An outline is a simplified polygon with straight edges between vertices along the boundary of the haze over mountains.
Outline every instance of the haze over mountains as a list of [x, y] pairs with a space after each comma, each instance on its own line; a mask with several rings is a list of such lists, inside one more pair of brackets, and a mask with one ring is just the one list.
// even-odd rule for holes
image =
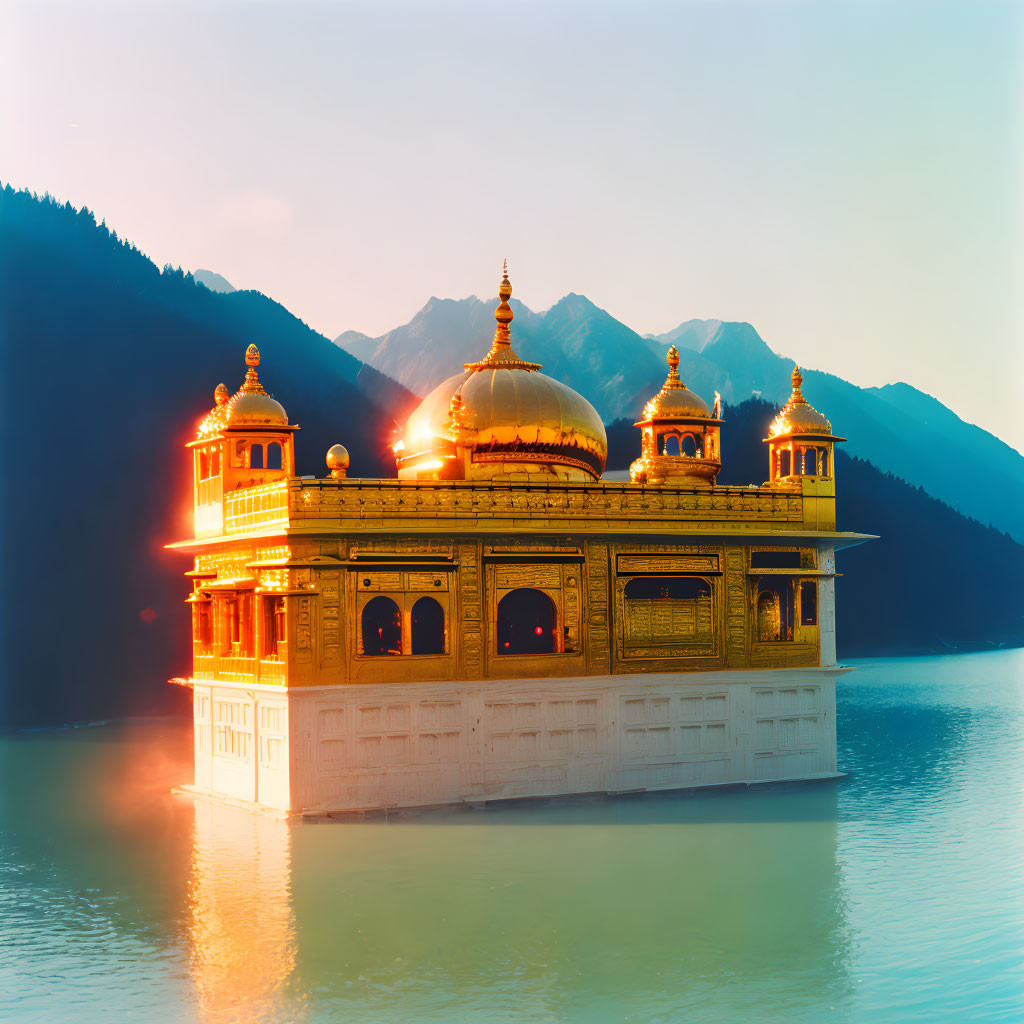
[[[659, 388], [666, 374], [664, 354], [671, 343], [680, 350], [679, 372], [684, 382], [711, 405], [716, 389], [730, 405], [758, 395], [779, 406], [788, 398], [793, 361], [771, 351], [751, 324], [711, 320], [688, 320], [662, 336], [641, 336], [581, 295], [569, 294], [545, 312], [534, 312], [513, 297], [512, 343], [522, 358], [542, 363], [545, 372], [569, 384], [593, 403], [606, 422], [637, 416], [646, 400]], [[937, 400], [904, 383], [864, 389], [820, 370], [803, 368], [805, 397], [830, 418], [837, 434], [849, 438], [844, 450], [922, 488], [966, 514], [1024, 541], [1024, 456], [991, 434], [963, 420]], [[431, 298], [410, 322], [376, 339], [350, 331], [335, 338], [338, 345], [421, 396], [486, 351], [493, 333], [495, 299], [484, 301], [472, 297], [460, 300]]]
[[[338, 440], [350, 449], [353, 476], [394, 476], [391, 433], [418, 401], [410, 391], [319, 335], [273, 300], [254, 291], [216, 292], [179, 270], [162, 270], [85, 211], [4, 187], [0, 192], [0, 419], [6, 442], [0, 449], [6, 498], [0, 511], [3, 614], [0, 618], [0, 726], [48, 725], [165, 710], [188, 695], [164, 680], [188, 672], [191, 652], [186, 606], [188, 559], [162, 548], [191, 532], [191, 462], [184, 445], [212, 403], [212, 389], [221, 379], [233, 390], [244, 376], [243, 352], [251, 341], [261, 349], [260, 377], [302, 429], [295, 442], [299, 474], [324, 475], [324, 450]], [[839, 515], [842, 526], [883, 534], [883, 541], [842, 554], [844, 569], [858, 581], [841, 587], [838, 616], [840, 655], [1024, 642], [1018, 582], [1024, 570], [1024, 548], [860, 461], [839, 459]], [[515, 303], [520, 350], [571, 381], [606, 409], [616, 409], [616, 386], [634, 386], [639, 402], [664, 380], [663, 342], [642, 339], [579, 296], [570, 296], [553, 311], [536, 315]], [[446, 375], [490, 344], [494, 303], [435, 302], [412, 340], [412, 370]], [[726, 411], [724, 481], [747, 482], [763, 479], [764, 451], [758, 437], [773, 408], [753, 402]], [[697, 337], [703, 351], [684, 350], [692, 381], [703, 364], [725, 385], [731, 374], [708, 356], [733, 344], [778, 371], [777, 394], [788, 392], [788, 364], [768, 352], [751, 328], [723, 333], [699, 323], [676, 336]], [[938, 403], [902, 385], [869, 396], [881, 410], [910, 409], [921, 442], [964, 432], [966, 426]], [[622, 420], [608, 431], [614, 464], [626, 464], [639, 443], [639, 432]], [[809, 395], [847, 430], [834, 401], [807, 384]], [[459, 341], [469, 307], [475, 336]], [[434, 330], [434, 308], [446, 317], [447, 330]], [[752, 386], [736, 366], [737, 387]], [[815, 388], [836, 379], [817, 375]]]

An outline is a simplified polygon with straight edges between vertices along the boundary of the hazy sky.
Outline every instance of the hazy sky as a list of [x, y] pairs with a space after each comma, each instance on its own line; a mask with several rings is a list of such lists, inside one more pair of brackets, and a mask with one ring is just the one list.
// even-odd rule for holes
[[408, 320], [429, 296], [493, 295], [507, 255], [516, 296], [536, 310], [571, 292], [581, 292], [638, 331], [664, 331], [693, 316], [750, 321], [775, 350], [865, 385], [907, 380], [1023, 450], [1024, 242], [1022, 80], [1024, 3], [854, 2], [504, 3], [45, 3], [5, 3], [0, 46], [0, 174], [11, 183], [87, 205], [157, 262], [214, 269], [240, 287], [259, 288], [330, 337], [351, 328], [375, 335]]

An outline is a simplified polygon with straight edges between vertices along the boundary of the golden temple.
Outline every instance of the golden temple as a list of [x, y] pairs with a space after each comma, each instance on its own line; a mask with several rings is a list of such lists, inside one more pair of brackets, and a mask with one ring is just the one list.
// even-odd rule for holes
[[329, 449], [326, 478], [298, 477], [294, 467], [294, 424], [259, 381], [259, 352], [250, 345], [244, 382], [234, 396], [221, 384], [193, 442], [195, 537], [171, 546], [191, 553], [196, 790], [296, 814], [592, 792], [613, 792], [835, 776], [835, 550], [868, 538], [835, 529], [834, 435], [828, 420], [805, 401], [796, 368], [791, 398], [768, 431], [769, 481], [759, 486], [721, 486], [720, 401], [711, 408], [678, 378], [679, 353], [669, 349], [667, 380], [642, 411], [642, 451], [625, 481], [603, 480], [608, 445], [600, 416], [585, 398], [518, 357], [511, 344], [511, 287], [504, 273], [490, 351], [436, 387], [411, 415], [394, 446], [397, 474], [391, 479], [353, 479], [344, 446]]

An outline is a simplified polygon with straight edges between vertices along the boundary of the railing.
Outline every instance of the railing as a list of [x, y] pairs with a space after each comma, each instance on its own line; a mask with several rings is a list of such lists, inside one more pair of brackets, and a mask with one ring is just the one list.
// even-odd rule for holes
[[238, 489], [227, 493], [224, 498], [224, 534], [231, 534], [248, 532], [264, 526], [288, 522], [288, 480], [281, 480], [270, 483]]

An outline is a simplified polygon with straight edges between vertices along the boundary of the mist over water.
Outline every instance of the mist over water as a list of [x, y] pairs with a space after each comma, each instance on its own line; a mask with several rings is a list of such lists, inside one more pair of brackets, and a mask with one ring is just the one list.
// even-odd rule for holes
[[191, 724], [153, 721], [0, 738], [0, 1019], [7, 1021], [428, 1021], [880, 1021], [1020, 1020], [1024, 1008], [1024, 650], [977, 655], [864, 662], [838, 685], [841, 781], [634, 797], [502, 804], [479, 811], [451, 809], [363, 822], [294, 823], [169, 794], [191, 775]]

